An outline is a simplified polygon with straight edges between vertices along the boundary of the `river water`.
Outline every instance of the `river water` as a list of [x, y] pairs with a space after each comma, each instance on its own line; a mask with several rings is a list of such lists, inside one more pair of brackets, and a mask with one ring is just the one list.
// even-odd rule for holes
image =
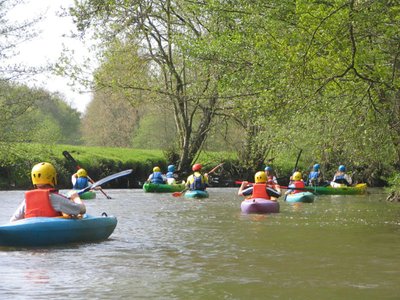
[[[386, 202], [383, 190], [371, 189], [371, 194], [359, 196], [318, 196], [314, 204], [292, 204], [281, 201], [281, 213], [269, 215], [243, 215], [240, 211], [241, 197], [237, 196], [237, 188], [209, 188], [210, 198], [201, 200], [173, 197], [169, 194], [157, 194], [145, 193], [141, 190], [105, 190], [113, 199], [106, 199], [101, 193], [97, 193], [97, 199], [85, 201], [89, 214], [100, 215], [103, 211], [118, 218], [117, 228], [108, 240], [100, 243], [63, 246], [40, 249], [0, 249], [0, 299], [246, 299], [400, 299], [400, 204]], [[24, 195], [22, 191], [1, 191], [0, 196], [0, 223], [6, 223]]]

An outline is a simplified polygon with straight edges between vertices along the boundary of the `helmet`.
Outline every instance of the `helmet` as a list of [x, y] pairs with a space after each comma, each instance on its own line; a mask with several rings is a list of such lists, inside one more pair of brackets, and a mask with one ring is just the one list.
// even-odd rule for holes
[[270, 166], [266, 166], [265, 168], [265, 172], [270, 171], [272, 171], [272, 168]]
[[88, 175], [86, 170], [81, 168], [81, 169], [78, 170], [76, 174], [77, 174], [78, 177], [87, 177]]
[[161, 171], [159, 167], [157, 166], [153, 168], [153, 172], [160, 172]]
[[56, 171], [53, 165], [49, 163], [45, 162], [41, 162], [43, 163], [36, 164], [32, 169], [31, 174], [32, 182], [34, 185], [41, 184], [48, 184], [54, 187], [57, 183], [56, 174], [57, 176]]
[[264, 171], [260, 171], [255, 174], [255, 183], [265, 183], [267, 180], [267, 176], [265, 172]]
[[200, 164], [195, 164], [192, 166], [192, 170], [195, 171], [201, 171], [202, 167], [202, 165]]
[[299, 172], [294, 172], [292, 176], [292, 179], [296, 181], [298, 181], [302, 179], [302, 174]]
[[175, 166], [173, 165], [169, 165], [168, 168], [168, 172], [174, 172], [175, 170]]
[[340, 165], [338, 168], [339, 171], [341, 172], [345, 172], [346, 169], [344, 165]]
[[316, 171], [320, 169], [320, 165], [319, 164], [315, 164], [313, 167], [314, 170]]

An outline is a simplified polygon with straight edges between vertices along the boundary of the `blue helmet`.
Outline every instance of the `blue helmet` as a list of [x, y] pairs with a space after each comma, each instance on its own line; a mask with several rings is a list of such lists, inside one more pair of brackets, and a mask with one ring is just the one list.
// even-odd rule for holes
[[314, 170], [316, 171], [320, 169], [320, 165], [319, 164], [315, 164], [313, 167]]
[[266, 166], [264, 171], [267, 172], [268, 171], [272, 171], [272, 168], [270, 166]]
[[340, 165], [338, 168], [339, 171], [341, 172], [345, 172], [346, 169], [344, 165]]
[[175, 166], [173, 165], [169, 165], [168, 168], [168, 172], [174, 172], [175, 170]]

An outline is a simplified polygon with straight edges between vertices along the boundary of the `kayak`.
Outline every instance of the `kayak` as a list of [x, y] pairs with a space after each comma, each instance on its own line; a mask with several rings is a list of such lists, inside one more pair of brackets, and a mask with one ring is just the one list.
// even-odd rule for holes
[[366, 193], [367, 188], [367, 184], [366, 183], [362, 183], [354, 186], [348, 186], [344, 185], [336, 188], [329, 186], [306, 186], [305, 189], [306, 190], [315, 194], [326, 195], [349, 195], [362, 194]]
[[144, 183], [143, 186], [143, 190], [146, 192], [164, 193], [175, 192], [179, 192], [184, 190], [185, 189], [185, 185], [184, 183], [178, 184], [162, 184], [148, 183]]
[[261, 198], [249, 198], [251, 199], [246, 199], [242, 201], [241, 206], [241, 211], [248, 214], [253, 213], [279, 213], [280, 209], [280, 207], [279, 202], [265, 199]]
[[313, 193], [309, 192], [301, 192], [299, 193], [289, 194], [287, 195], [285, 200], [288, 202], [297, 202], [310, 203], [314, 202], [315, 196]]
[[[91, 190], [90, 190], [86, 192], [85, 192], [80, 195], [80, 198], [84, 200], [95, 199], [96, 197], [96, 192]], [[78, 192], [78, 190], [70, 190], [69, 192], [68, 190], [67, 197], [69, 197], [74, 193]]]
[[0, 226], [0, 246], [19, 247], [32, 247], [49, 246], [63, 244], [74, 243], [95, 242], [107, 239], [113, 232], [117, 224], [117, 217], [107, 216], [104, 212], [102, 216], [93, 216], [85, 214], [82, 218], [46, 217], [39, 217], [23, 219]]
[[185, 197], [190, 198], [208, 198], [209, 196], [208, 192], [207, 191], [197, 190], [189, 190], [185, 192]]

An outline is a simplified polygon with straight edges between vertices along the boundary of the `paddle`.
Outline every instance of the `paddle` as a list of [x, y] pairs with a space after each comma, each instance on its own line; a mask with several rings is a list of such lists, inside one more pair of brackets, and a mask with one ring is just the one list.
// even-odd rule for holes
[[[81, 168], [77, 162], [68, 151], [63, 151], [62, 153], [66, 159], [70, 161], [76, 165], [76, 167], [78, 170], [81, 169]], [[111, 197], [104, 192], [100, 186], [100, 191], [105, 195], [107, 199], [111, 199]], [[93, 185], [94, 181], [94, 180], [87, 176], [89, 180]]]
[[[300, 156], [301, 156], [302, 150], [301, 148], [300, 150], [297, 157], [294, 169], [293, 170], [292, 174], [297, 171], [297, 168]], [[285, 202], [287, 198], [287, 194], [285, 194], [284, 200]]]
[[[173, 198], [174, 197], [179, 197], [183, 195], [189, 188], [187, 186], [183, 191], [179, 192], [176, 192], [172, 193]], [[208, 172], [206, 173], [209, 174], [210, 174], [214, 172], [225, 163], [223, 162], [221, 163], [212, 169]]]
[[78, 194], [79, 195], [80, 195], [101, 185], [113, 180], [117, 179], [117, 178], [131, 174], [133, 170], [132, 169], [128, 169], [128, 170], [121, 171], [121, 172], [110, 175], [96, 182], [95, 182], [91, 185], [77, 192]]

